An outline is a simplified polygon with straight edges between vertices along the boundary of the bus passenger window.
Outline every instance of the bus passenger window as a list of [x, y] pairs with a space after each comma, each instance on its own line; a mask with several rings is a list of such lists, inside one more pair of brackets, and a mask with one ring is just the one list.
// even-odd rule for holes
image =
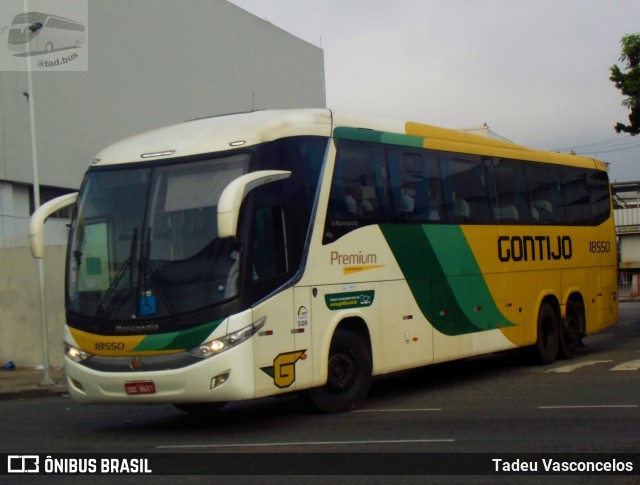
[[489, 196], [491, 192], [488, 178], [485, 174], [485, 161], [479, 156], [442, 152], [440, 159], [440, 169], [442, 177], [442, 184], [444, 191], [444, 200], [448, 219], [452, 222], [465, 223], [481, 223], [491, 221], [490, 200]]
[[526, 166], [525, 172], [530, 201], [532, 218], [537, 220], [539, 224], [556, 224], [565, 222], [565, 219], [562, 194], [557, 171], [550, 171], [547, 165], [536, 163], [531, 163]]
[[[418, 211], [418, 213], [426, 214], [428, 221], [439, 221], [444, 219], [444, 208], [439, 176], [437, 175], [428, 177], [427, 182], [428, 191], [427, 198], [426, 209], [422, 211]], [[432, 169], [432, 171], [437, 171], [437, 163]]]
[[381, 145], [340, 140], [335, 164], [323, 240], [324, 244], [330, 243], [351, 231], [363, 226], [385, 221], [387, 210], [385, 184], [386, 175]]
[[416, 222], [423, 223], [443, 220], [443, 206], [441, 193], [437, 160], [437, 152], [429, 150], [415, 149], [404, 147], [388, 147], [387, 151], [391, 190], [394, 203], [396, 219], [401, 222]]
[[505, 223], [526, 223], [539, 217], [537, 209], [529, 206], [528, 195], [525, 187], [524, 164], [518, 160], [500, 159], [494, 159], [492, 164], [497, 196], [496, 202], [493, 209], [495, 221]]
[[580, 168], [566, 167], [561, 170], [562, 189], [566, 215], [568, 223], [588, 223], [591, 217], [591, 212], [589, 196], [586, 180], [586, 171]]
[[591, 224], [599, 224], [605, 221], [610, 215], [609, 181], [606, 172], [596, 171], [589, 171], [587, 178], [587, 183], [590, 201], [591, 213]]

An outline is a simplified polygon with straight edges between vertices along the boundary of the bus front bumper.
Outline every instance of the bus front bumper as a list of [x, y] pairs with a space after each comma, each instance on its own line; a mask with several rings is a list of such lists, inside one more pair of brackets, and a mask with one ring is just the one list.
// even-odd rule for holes
[[253, 351], [251, 345], [240, 345], [220, 354], [185, 367], [174, 369], [153, 371], [133, 370], [121, 372], [106, 372], [93, 369], [65, 357], [65, 368], [69, 393], [74, 400], [83, 404], [116, 403], [127, 404], [164, 404], [210, 402], [221, 402], [250, 399], [254, 397]]

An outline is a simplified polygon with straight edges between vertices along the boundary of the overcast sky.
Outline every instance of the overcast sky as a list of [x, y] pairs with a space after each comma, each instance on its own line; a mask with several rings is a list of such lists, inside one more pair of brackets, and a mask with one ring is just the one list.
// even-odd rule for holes
[[612, 180], [640, 180], [640, 136], [617, 135], [613, 129], [616, 122], [628, 123], [628, 110], [620, 105], [624, 98], [609, 79], [609, 67], [619, 62], [621, 37], [625, 34], [640, 32], [640, 0], [229, 0], [234, 4], [324, 50], [327, 100], [327, 107], [455, 128], [479, 126], [486, 122], [492, 130], [516, 143], [542, 149], [568, 149], [609, 162]]

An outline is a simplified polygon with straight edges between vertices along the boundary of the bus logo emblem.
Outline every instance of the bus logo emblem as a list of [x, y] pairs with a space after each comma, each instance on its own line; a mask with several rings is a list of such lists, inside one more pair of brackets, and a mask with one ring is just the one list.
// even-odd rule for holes
[[141, 370], [143, 366], [142, 360], [140, 358], [136, 357], [131, 360], [129, 368], [134, 371]]
[[296, 351], [279, 354], [273, 361], [273, 366], [266, 367], [262, 367], [261, 370], [271, 377], [272, 377], [276, 386], [281, 389], [291, 386], [295, 381], [295, 364], [303, 356], [307, 349], [300, 351]]

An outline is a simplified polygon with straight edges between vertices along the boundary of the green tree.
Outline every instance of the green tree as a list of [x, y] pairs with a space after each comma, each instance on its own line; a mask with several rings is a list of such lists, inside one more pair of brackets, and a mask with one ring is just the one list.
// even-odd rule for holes
[[640, 33], [624, 35], [621, 40], [622, 50], [621, 55], [619, 60], [625, 63], [624, 72], [617, 65], [613, 65], [610, 69], [611, 73], [610, 79], [621, 92], [626, 97], [622, 103], [626, 107], [630, 109], [629, 120], [630, 124], [616, 123], [615, 128], [616, 132], [626, 132], [631, 134], [632, 136], [640, 133]]

